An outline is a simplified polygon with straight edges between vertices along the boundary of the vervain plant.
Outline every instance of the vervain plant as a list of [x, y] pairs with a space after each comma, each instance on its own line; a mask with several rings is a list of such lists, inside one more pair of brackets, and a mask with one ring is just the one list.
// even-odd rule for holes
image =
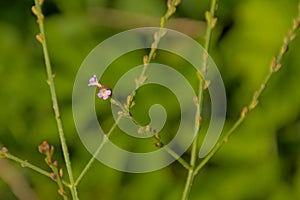
[[[160, 42], [164, 37], [166, 33], [165, 26], [169, 19], [176, 11], [177, 6], [180, 4], [180, 0], [167, 0], [167, 11], [161, 19], [159, 31], [155, 33], [153, 42], [149, 54], [143, 57], [143, 67], [140, 76], [135, 79], [135, 90], [127, 97], [127, 101], [123, 103], [112, 97], [113, 90], [101, 84], [96, 75], [92, 76], [88, 82], [88, 86], [99, 88], [98, 97], [103, 100], [108, 100], [120, 109], [119, 116], [107, 133], [105, 134], [105, 138], [97, 148], [93, 157], [91, 157], [77, 178], [74, 178], [70, 157], [60, 114], [52, 70], [44, 27], [44, 16], [42, 10], [43, 0], [34, 0], [35, 4], [32, 8], [32, 11], [37, 18], [40, 33], [35, 37], [42, 46], [47, 76], [47, 82], [49, 86], [53, 108], [64, 159], [67, 171], [68, 180], [64, 180], [62, 168], [58, 164], [58, 162], [53, 159], [54, 147], [44, 140], [39, 147], [39, 152], [45, 155], [45, 163], [50, 167], [50, 172], [32, 164], [26, 160], [23, 160], [13, 155], [4, 146], [0, 151], [0, 157], [9, 159], [19, 163], [23, 166], [31, 169], [45, 176], [50, 178], [57, 183], [58, 191], [64, 200], [68, 199], [79, 200], [77, 188], [81, 181], [85, 176], [95, 161], [97, 156], [117, 127], [119, 122], [123, 118], [129, 118], [141, 128], [141, 131], [149, 132], [155, 140], [155, 144], [158, 148], [166, 146], [160, 135], [153, 127], [141, 125], [132, 113], [131, 109], [134, 107], [138, 88], [144, 85], [147, 80], [147, 72], [149, 65], [154, 58]], [[188, 161], [179, 155], [169, 147], [165, 150], [178, 161], [187, 171], [187, 176], [181, 199], [185, 200], [189, 198], [190, 191], [192, 187], [194, 179], [199, 172], [217, 152], [230, 138], [230, 137], [244, 121], [249, 113], [258, 106], [260, 96], [263, 93], [273, 74], [279, 71], [282, 67], [282, 59], [287, 51], [290, 44], [295, 38], [300, 24], [300, 3], [298, 15], [293, 21], [293, 26], [285, 37], [278, 54], [272, 60], [269, 71], [258, 89], [254, 93], [250, 103], [242, 109], [239, 117], [232, 127], [222, 137], [208, 154], [204, 158], [200, 159], [197, 157], [199, 148], [199, 140], [198, 136], [201, 126], [203, 106], [203, 95], [205, 91], [209, 86], [209, 81], [205, 80], [201, 71], [197, 71], [195, 75], [198, 77], [197, 95], [194, 100], [195, 104], [196, 112], [194, 120], [194, 134], [196, 136], [192, 143], [190, 157]], [[205, 13], [205, 18], [207, 22], [204, 47], [205, 51], [202, 55], [203, 59], [202, 66], [205, 72], [209, 70], [208, 61], [208, 54], [210, 46], [211, 35], [217, 23], [217, 19], [215, 15], [217, 4], [217, 0], [212, 0], [210, 10]]]

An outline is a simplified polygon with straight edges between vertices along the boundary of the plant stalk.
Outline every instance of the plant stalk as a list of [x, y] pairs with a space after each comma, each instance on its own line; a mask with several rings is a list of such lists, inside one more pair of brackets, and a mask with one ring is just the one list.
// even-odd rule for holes
[[77, 189], [74, 181], [70, 158], [68, 149], [62, 124], [58, 103], [55, 86], [54, 81], [51, 64], [46, 40], [44, 28], [44, 18], [41, 6], [43, 1], [35, 0], [35, 5], [32, 9], [35, 15], [37, 16], [40, 32], [37, 36], [38, 41], [42, 44], [46, 70], [48, 79], [47, 82], [49, 86], [50, 90], [53, 107], [54, 113], [59, 135], [60, 141], [62, 148], [64, 159], [65, 161], [71, 187], [71, 191], [72, 197], [74, 200], [78, 200], [79, 199], [77, 195]]

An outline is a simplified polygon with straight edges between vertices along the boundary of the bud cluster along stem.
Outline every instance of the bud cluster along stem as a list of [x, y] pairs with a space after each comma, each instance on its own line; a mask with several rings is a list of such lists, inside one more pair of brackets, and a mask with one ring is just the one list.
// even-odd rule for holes
[[[0, 158], [4, 158], [12, 160], [18, 163], [23, 167], [28, 168], [40, 174], [50, 178], [53, 180], [52, 174], [42, 169], [41, 168], [34, 165], [28, 161], [27, 160], [23, 160], [11, 154], [6, 147], [2, 147], [0, 150]], [[65, 186], [69, 186], [68, 185], [66, 182], [62, 181], [62, 182]]]
[[265, 89], [269, 81], [273, 74], [279, 71], [282, 67], [282, 59], [283, 57], [287, 52], [289, 48], [290, 44], [296, 37], [296, 33], [299, 28], [300, 24], [300, 4], [299, 2], [298, 12], [298, 16], [293, 20], [293, 24], [292, 28], [288, 31], [288, 34], [284, 37], [282, 46], [281, 47], [277, 56], [273, 57], [270, 66], [270, 70], [265, 79], [258, 90], [254, 92], [251, 103], [249, 104], [248, 109], [251, 110], [255, 108], [258, 104], [259, 102], [259, 98], [261, 94]]
[[69, 199], [64, 188], [63, 181], [62, 182], [63, 173], [63, 169], [58, 167], [58, 162], [55, 160], [53, 160], [54, 148], [55, 147], [51, 145], [46, 141], [44, 141], [38, 148], [40, 153], [45, 155], [45, 161], [52, 171], [50, 174], [51, 178], [57, 183], [58, 187], [59, 187], [58, 192], [63, 198], [65, 200]]
[[208, 57], [208, 53], [210, 45], [212, 32], [215, 27], [217, 23], [217, 17], [215, 17], [215, 11], [216, 11], [218, 6], [217, 5], [217, 0], [212, 0], [211, 5], [210, 11], [206, 11], [205, 14], [205, 19], [207, 23], [206, 28], [205, 40], [205, 44], [204, 47], [205, 51], [203, 54], [203, 71], [206, 73], [208, 69], [208, 61], [207, 63]]
[[136, 91], [140, 86], [142, 86], [147, 79], [146, 72], [148, 66], [152, 59], [154, 59], [159, 43], [161, 39], [166, 33], [167, 32], [165, 28], [166, 24], [169, 19], [176, 11], [177, 6], [179, 5], [181, 1], [179, 0], [168, 0], [167, 3], [167, 10], [163, 17], [161, 17], [160, 26], [160, 30], [157, 32], [155, 32], [153, 37], [154, 39], [153, 43], [151, 45], [151, 49], [148, 55], [143, 56], [143, 68], [141, 73], [139, 77], [135, 79], [136, 86], [134, 91], [129, 95], [127, 103], [127, 106], [129, 109], [133, 107]]
[[[184, 167], [189, 170], [190, 168], [189, 164], [182, 158], [173, 150], [167, 146], [166, 147], [163, 141], [162, 141], [159, 133], [149, 125], [144, 126], [139, 123], [128, 111], [126, 105], [122, 105], [119, 101], [112, 98], [111, 99], [111, 103], [119, 107], [122, 111], [119, 111], [119, 116], [118, 120], [121, 117], [126, 117], [133, 121], [135, 124], [139, 126], [139, 127], [137, 131], [140, 134], [144, 134], [153, 135], [151, 136], [155, 139], [154, 146], [160, 148], [164, 147], [166, 151], [178, 161]], [[111, 132], [110, 130], [109, 134], [106, 134], [107, 137], [109, 137]], [[98, 152], [98, 151], [99, 150], [95, 151]]]
[[186, 170], [191, 170], [191, 168], [190, 164], [179, 155], [173, 150], [166, 145], [164, 143], [161, 138], [160, 134], [155, 131], [153, 133], [153, 138], [157, 141], [154, 144], [155, 147], [160, 148], [164, 147], [164, 150], [168, 152], [167, 153], [177, 160]]
[[[118, 120], [121, 117], [126, 117], [132, 120], [135, 124], [139, 126], [138, 130], [136, 131], [140, 134], [144, 134], [153, 135], [151, 136], [155, 139], [154, 146], [160, 148], [164, 147], [167, 152], [179, 162], [182, 166], [188, 170], [190, 170], [190, 165], [182, 158], [172, 149], [165, 145], [163, 141], [162, 141], [159, 133], [149, 125], [144, 126], [139, 123], [128, 111], [126, 105], [123, 106], [120, 102], [112, 98], [111, 99], [111, 103], [119, 107], [122, 111], [118, 112], [119, 116]], [[106, 134], [107, 137], [111, 136], [109, 135], [111, 134]], [[98, 152], [98, 151], [99, 150], [95, 151]]]
[[249, 112], [256, 108], [259, 102], [259, 98], [265, 89], [273, 74], [279, 70], [281, 68], [282, 64], [282, 59], [283, 57], [286, 53], [289, 47], [291, 42], [295, 39], [297, 33], [296, 33], [300, 26], [300, 2], [298, 5], [298, 13], [297, 17], [293, 20], [293, 24], [292, 28], [288, 31], [288, 33], [285, 37], [282, 45], [277, 56], [274, 57], [271, 62], [271, 65], [269, 73], [268, 73], [257, 91], [254, 92], [252, 99], [249, 104], [249, 105], [243, 108], [241, 112], [240, 116], [238, 119], [225, 135], [223, 139], [218, 142], [212, 150], [200, 163], [197, 167], [195, 171], [196, 175], [205, 165], [215, 154], [223, 145], [225, 143], [228, 141], [233, 132], [235, 132], [245, 119]]

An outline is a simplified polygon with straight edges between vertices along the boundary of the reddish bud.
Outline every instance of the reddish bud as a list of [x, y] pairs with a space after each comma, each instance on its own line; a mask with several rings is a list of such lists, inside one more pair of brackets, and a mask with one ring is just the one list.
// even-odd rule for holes
[[39, 148], [39, 152], [45, 154], [48, 150], [49, 152], [50, 146], [47, 141], [43, 141], [43, 142], [40, 146], [39, 144], [38, 150]]
[[1, 151], [4, 153], [9, 153], [8, 149], [6, 147], [2, 147]]
[[156, 147], [162, 147], [163, 146], [162, 143], [158, 142], [155, 142], [154, 145]]
[[58, 163], [59, 162], [55, 161], [53, 162], [53, 166], [57, 168], [58, 167]]
[[59, 194], [63, 196], [65, 195], [65, 192], [63, 188], [60, 188], [58, 191]]
[[145, 66], [147, 63], [148, 65], [149, 61], [148, 55], [146, 55], [143, 57], [143, 62]]
[[51, 174], [50, 172], [50, 177], [54, 180], [58, 179], [57, 178], [56, 175], [52, 172]]

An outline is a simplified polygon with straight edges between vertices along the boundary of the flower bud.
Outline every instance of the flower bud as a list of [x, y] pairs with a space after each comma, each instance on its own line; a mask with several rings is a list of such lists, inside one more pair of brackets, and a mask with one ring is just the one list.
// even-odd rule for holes
[[47, 141], [42, 141], [44, 142], [40, 145], [39, 146], [38, 148], [40, 153], [45, 154], [48, 150], [49, 152], [50, 146]]

